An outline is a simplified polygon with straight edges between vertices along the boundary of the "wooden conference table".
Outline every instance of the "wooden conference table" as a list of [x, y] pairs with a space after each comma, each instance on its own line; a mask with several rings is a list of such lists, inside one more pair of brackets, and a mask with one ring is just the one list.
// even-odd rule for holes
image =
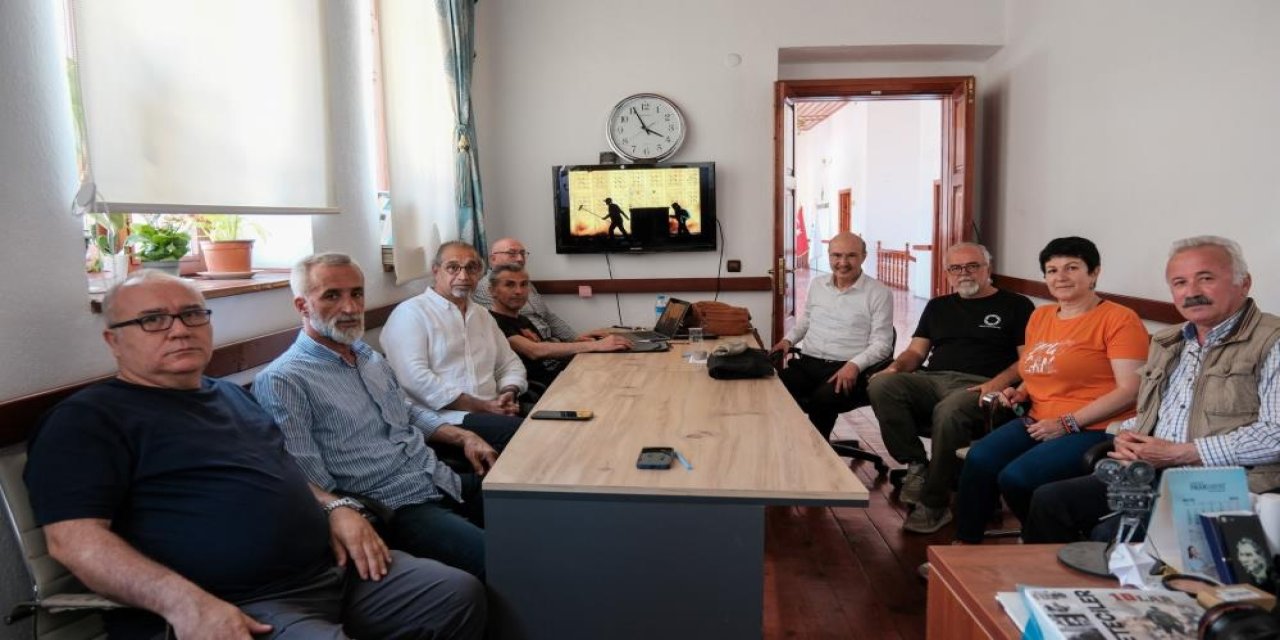
[[[867, 505], [869, 492], [823, 440], [776, 378], [724, 381], [709, 378], [705, 365], [684, 362], [687, 345], [675, 344], [667, 353], [584, 354], [576, 357], [541, 399], [536, 409], [594, 411], [590, 422], [527, 420], [484, 480], [490, 623], [503, 638], [733, 638], [759, 638], [762, 632], [764, 538], [764, 505]], [[678, 463], [665, 470], [639, 470], [635, 464], [642, 446], [674, 446], [692, 465], [691, 472]]]

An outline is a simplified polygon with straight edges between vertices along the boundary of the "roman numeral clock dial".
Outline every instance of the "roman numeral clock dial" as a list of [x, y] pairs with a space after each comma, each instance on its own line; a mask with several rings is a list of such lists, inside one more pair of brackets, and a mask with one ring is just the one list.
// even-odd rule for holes
[[641, 93], [623, 99], [612, 110], [607, 121], [606, 137], [609, 145], [618, 155], [632, 162], [657, 162], [670, 158], [679, 148], [685, 139], [686, 127], [682, 113], [671, 100], [657, 94]]

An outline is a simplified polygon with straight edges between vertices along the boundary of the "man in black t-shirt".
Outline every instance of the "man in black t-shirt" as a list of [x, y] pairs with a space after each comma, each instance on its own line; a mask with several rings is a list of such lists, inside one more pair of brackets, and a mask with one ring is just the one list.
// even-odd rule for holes
[[118, 377], [82, 390], [51, 410], [31, 439], [25, 477], [37, 521], [43, 526], [50, 554], [92, 590], [137, 608], [110, 612], [106, 619], [111, 637], [159, 638], [168, 624], [179, 638], [305, 638], [358, 636], [387, 638], [482, 637], [485, 618], [484, 587], [466, 572], [387, 549], [352, 499], [340, 499], [311, 485], [284, 448], [281, 435], [268, 414], [236, 385], [202, 376], [212, 352], [212, 331], [201, 293], [185, 280], [146, 270], [109, 291], [104, 300], [105, 338], [118, 363]]
[[512, 347], [524, 364], [530, 380], [548, 386], [576, 353], [622, 351], [631, 348], [632, 343], [622, 336], [610, 335], [594, 339], [589, 338], [571, 342], [559, 342], [548, 335], [542, 335], [532, 321], [519, 313], [528, 300], [530, 287], [528, 274], [520, 264], [509, 263], [493, 267], [488, 277], [493, 303], [490, 311]]
[[[916, 506], [903, 524], [906, 531], [932, 534], [950, 521], [950, 484], [959, 467], [954, 452], [970, 443], [974, 427], [983, 419], [979, 401], [980, 395], [1016, 384], [1018, 359], [1023, 345], [1026, 324], [1035, 306], [1023, 296], [993, 288], [990, 276], [990, 254], [980, 244], [962, 243], [949, 248], [945, 257], [948, 280], [955, 292], [928, 301], [910, 343], [888, 368], [872, 377], [868, 392], [887, 450], [897, 460], [909, 466], [898, 500]], [[931, 436], [931, 456], [926, 453], [919, 439], [921, 435]]]

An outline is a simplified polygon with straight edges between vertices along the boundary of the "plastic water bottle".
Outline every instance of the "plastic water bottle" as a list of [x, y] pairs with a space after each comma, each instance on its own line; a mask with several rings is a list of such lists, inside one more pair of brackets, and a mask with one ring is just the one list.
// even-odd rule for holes
[[655, 323], [660, 320], [665, 311], [668, 301], [668, 296], [660, 294], [656, 296], [654, 311], [655, 309]]

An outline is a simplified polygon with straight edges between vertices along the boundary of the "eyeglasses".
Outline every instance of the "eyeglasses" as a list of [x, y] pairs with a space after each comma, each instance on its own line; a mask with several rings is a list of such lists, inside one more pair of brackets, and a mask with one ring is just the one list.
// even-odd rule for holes
[[479, 262], [469, 262], [464, 265], [452, 262], [442, 265], [442, 269], [450, 275], [455, 276], [459, 274], [459, 272], [464, 271], [469, 275], [475, 276], [480, 274], [483, 268]]
[[108, 325], [107, 329], [116, 329], [131, 325], [138, 325], [144, 332], [161, 332], [169, 330], [172, 326], [175, 318], [179, 320], [187, 327], [196, 327], [210, 324], [211, 309], [188, 309], [175, 314], [157, 313], [144, 315], [137, 318]]
[[987, 266], [986, 264], [974, 262], [957, 265], [950, 265], [946, 267], [946, 271], [951, 275], [972, 274]]
[[524, 250], [509, 250], [507, 251], [496, 251], [492, 252], [492, 255], [505, 255], [511, 258], [524, 257], [526, 258], [531, 255], [531, 252]]

